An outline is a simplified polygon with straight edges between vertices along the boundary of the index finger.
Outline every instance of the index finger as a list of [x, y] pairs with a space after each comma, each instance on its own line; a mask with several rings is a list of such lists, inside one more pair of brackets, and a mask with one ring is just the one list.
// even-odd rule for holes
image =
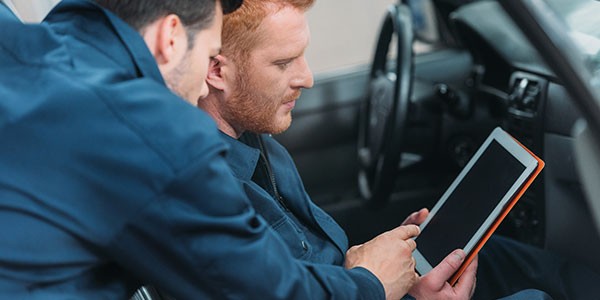
[[401, 225], [406, 225], [410, 224], [419, 225], [423, 223], [425, 221], [429, 214], [429, 212], [427, 208], [423, 208], [418, 211], [411, 214], [403, 221]]
[[391, 231], [392, 233], [396, 234], [400, 238], [404, 240], [415, 237], [420, 233], [420, 229], [418, 226], [414, 225], [410, 224], [412, 225], [402, 225], [397, 227]]

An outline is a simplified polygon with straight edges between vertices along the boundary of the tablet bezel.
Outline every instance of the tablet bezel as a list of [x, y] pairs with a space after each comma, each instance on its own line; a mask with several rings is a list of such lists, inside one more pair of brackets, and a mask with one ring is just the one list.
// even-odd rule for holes
[[[497, 126], [483, 143], [432, 209], [427, 219], [420, 226], [421, 231], [426, 230], [427, 225], [436, 214], [463, 179], [471, 170], [473, 166], [494, 140], [516, 159], [525, 166], [521, 174], [496, 205], [494, 209], [471, 238], [466, 245], [462, 248], [468, 257], [471, 252], [485, 235], [494, 222], [502, 213], [506, 206], [510, 201], [519, 191], [534, 172], [538, 166], [539, 160], [502, 129]], [[413, 253], [416, 263], [416, 270], [421, 275], [427, 274], [433, 267], [425, 257], [419, 252], [419, 243], [416, 237], [417, 247]]]

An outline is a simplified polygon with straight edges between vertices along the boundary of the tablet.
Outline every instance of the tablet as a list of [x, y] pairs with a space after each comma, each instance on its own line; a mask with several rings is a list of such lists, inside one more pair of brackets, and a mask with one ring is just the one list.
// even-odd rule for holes
[[416, 239], [417, 247], [413, 254], [416, 261], [416, 271], [421, 275], [425, 275], [455, 249], [463, 249], [467, 255], [463, 264], [449, 281], [453, 285], [480, 249], [544, 166], [544, 162], [537, 157], [498, 126], [484, 142], [433, 208], [425, 222], [420, 225], [421, 233]]

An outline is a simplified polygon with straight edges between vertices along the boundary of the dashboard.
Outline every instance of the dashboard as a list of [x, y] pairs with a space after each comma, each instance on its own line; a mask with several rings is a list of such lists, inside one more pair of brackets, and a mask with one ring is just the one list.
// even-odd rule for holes
[[496, 2], [484, 1], [461, 7], [451, 17], [457, 36], [473, 58], [473, 67], [470, 80], [474, 82], [471, 93], [471, 101], [486, 107], [503, 128], [543, 159], [546, 163], [546, 169], [513, 211], [508, 219], [509, 225], [505, 227], [507, 233], [522, 241], [546, 247], [589, 262], [600, 270], [600, 263], [592, 252], [600, 250], [600, 238], [595, 230], [581, 230], [582, 226], [595, 227], [584, 198], [574, 161], [572, 130], [581, 115], [564, 87], [519, 29]]

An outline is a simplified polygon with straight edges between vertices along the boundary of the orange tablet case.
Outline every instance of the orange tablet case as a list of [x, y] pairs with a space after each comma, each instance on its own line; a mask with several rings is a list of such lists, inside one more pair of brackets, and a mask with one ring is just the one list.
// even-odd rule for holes
[[448, 281], [452, 285], [454, 285], [462, 274], [490, 237], [517, 202], [529, 187], [544, 167], [545, 163], [525, 146], [515, 139], [515, 141], [528, 152], [539, 162], [537, 167], [513, 198], [508, 202], [503, 210], [494, 222], [475, 246], [472, 251], [468, 254], [460, 268], [456, 272]]

